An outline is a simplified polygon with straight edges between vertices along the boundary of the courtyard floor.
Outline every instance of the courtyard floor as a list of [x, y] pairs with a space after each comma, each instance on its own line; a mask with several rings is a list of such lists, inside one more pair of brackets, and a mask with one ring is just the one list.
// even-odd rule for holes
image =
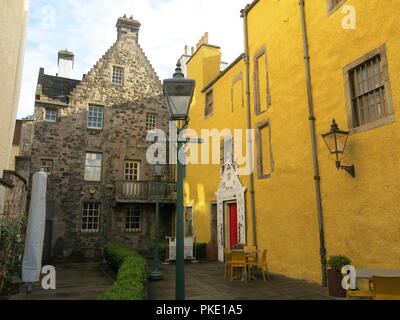
[[[261, 276], [247, 283], [237, 280], [232, 281], [224, 279], [224, 266], [221, 262], [203, 262], [197, 263], [185, 263], [186, 298], [190, 300], [324, 300], [333, 299], [328, 296], [327, 289], [315, 284], [304, 281], [296, 280], [279, 275], [271, 274], [270, 279], [264, 282]], [[56, 290], [42, 290], [40, 282], [34, 285], [32, 293], [29, 298], [26, 294], [26, 286], [22, 287], [20, 293], [10, 298], [10, 300], [95, 300], [114, 283], [115, 276], [106, 265], [96, 262], [87, 262], [83, 263], [69, 263], [56, 265]], [[163, 281], [148, 283], [148, 295], [150, 300], [175, 300], [175, 264], [166, 265], [162, 264], [160, 269], [164, 277]], [[151, 260], [148, 265], [151, 266]]]
[[104, 292], [111, 287], [114, 281], [114, 274], [109, 270], [107, 266], [98, 262], [87, 262], [83, 263], [66, 263], [55, 265], [56, 271], [56, 290], [43, 290], [40, 282], [33, 285], [32, 293], [29, 298], [26, 293], [26, 285], [22, 286], [19, 294], [11, 297], [10, 300], [91, 300], [95, 300]]
[[[247, 283], [237, 280], [232, 281], [224, 279], [224, 264], [215, 262], [202, 262], [198, 263], [186, 263], [185, 268], [185, 278], [186, 298], [190, 300], [328, 300], [333, 299], [328, 296], [327, 289], [315, 284], [304, 281], [291, 279], [283, 276], [271, 274], [269, 279], [265, 283], [262, 279], [262, 275], [257, 276], [257, 280], [253, 280]], [[149, 283], [149, 299], [154, 300], [171, 300], [175, 298], [175, 264], [161, 265], [160, 269], [164, 277], [163, 281]]]

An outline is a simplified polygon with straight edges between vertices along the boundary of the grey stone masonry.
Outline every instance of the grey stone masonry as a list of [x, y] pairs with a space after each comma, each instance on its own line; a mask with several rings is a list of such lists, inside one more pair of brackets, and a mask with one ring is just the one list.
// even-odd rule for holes
[[[127, 17], [118, 20], [118, 39], [80, 81], [50, 76], [41, 71], [36, 91], [35, 116], [32, 132], [25, 135], [24, 144], [29, 144], [23, 149], [22, 156], [31, 156], [30, 175], [43, 168], [43, 160], [53, 164], [48, 180], [48, 188], [47, 233], [45, 237], [45, 256], [58, 259], [87, 258], [101, 258], [104, 244], [111, 241], [121, 242], [141, 252], [147, 252], [151, 248], [154, 231], [155, 204], [145, 199], [128, 201], [120, 204], [116, 199], [116, 183], [126, 183], [132, 193], [139, 186], [125, 181], [125, 160], [139, 162], [138, 180], [145, 182], [154, 180], [153, 170], [146, 160], [146, 151], [150, 144], [146, 139], [146, 119], [149, 114], [156, 116], [156, 127], [167, 132], [168, 128], [169, 114], [162, 93], [162, 84], [137, 41], [137, 37], [127, 37], [119, 35], [129, 25]], [[102, 154], [100, 181], [95, 182], [85, 181], [84, 177], [87, 152]], [[82, 225], [86, 221], [83, 215], [83, 206], [88, 203], [100, 204], [99, 231], [83, 232]], [[88, 128], [89, 106], [102, 107], [103, 117], [98, 128]], [[140, 212], [140, 226], [133, 232], [126, 227], [127, 215], [136, 207]], [[171, 200], [161, 206], [163, 218], [169, 223], [173, 216], [174, 206]], [[164, 181], [172, 181], [171, 167], [166, 167]], [[121, 83], [113, 83], [114, 68], [118, 69]], [[138, 33], [140, 24], [131, 18], [132, 30]], [[46, 111], [53, 111], [53, 118], [46, 117]], [[45, 94], [51, 91], [51, 97]]]

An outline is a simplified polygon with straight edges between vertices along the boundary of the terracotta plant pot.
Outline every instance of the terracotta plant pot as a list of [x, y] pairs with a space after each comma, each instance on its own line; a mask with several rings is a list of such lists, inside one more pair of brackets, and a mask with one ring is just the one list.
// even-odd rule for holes
[[207, 261], [217, 261], [218, 259], [218, 248], [211, 248], [207, 247], [206, 250], [206, 257]]
[[328, 287], [329, 295], [333, 297], [344, 298], [346, 297], [346, 291], [343, 289], [342, 284], [342, 280], [343, 278], [341, 272], [337, 271], [328, 270]]

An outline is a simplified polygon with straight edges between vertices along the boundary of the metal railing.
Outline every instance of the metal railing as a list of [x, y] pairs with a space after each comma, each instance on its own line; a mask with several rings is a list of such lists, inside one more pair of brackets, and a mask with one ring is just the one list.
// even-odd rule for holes
[[[144, 202], [155, 202], [156, 198], [156, 187], [155, 182], [143, 181], [131, 181], [127, 182], [116, 182], [116, 200], [123, 202], [137, 201]], [[174, 202], [176, 199], [176, 183], [161, 182], [159, 189], [159, 200], [162, 202]]]

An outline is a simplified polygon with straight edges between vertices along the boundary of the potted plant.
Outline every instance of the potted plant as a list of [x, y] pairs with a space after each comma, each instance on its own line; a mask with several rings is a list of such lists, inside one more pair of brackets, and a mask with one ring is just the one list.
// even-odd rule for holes
[[334, 297], [345, 298], [346, 296], [346, 292], [342, 285], [342, 279], [343, 277], [341, 271], [342, 267], [347, 265], [351, 265], [351, 260], [347, 257], [343, 255], [335, 255], [330, 257], [328, 264], [329, 268], [328, 273], [328, 285], [329, 295]]

